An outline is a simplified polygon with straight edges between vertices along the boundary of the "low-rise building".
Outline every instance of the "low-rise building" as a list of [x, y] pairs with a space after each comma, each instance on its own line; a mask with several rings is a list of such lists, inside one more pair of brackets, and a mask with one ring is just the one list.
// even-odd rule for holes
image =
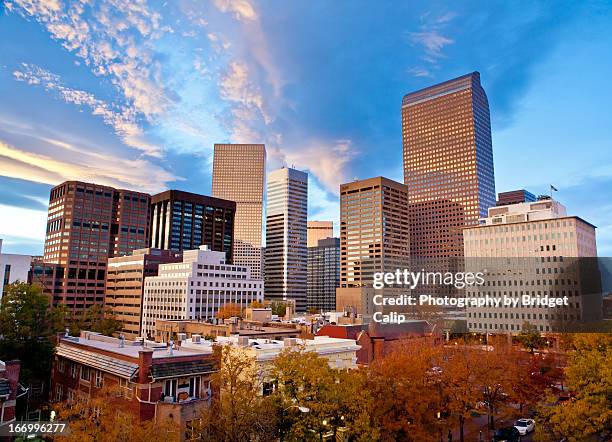
[[51, 400], [72, 402], [76, 400], [87, 400], [102, 394], [104, 388], [115, 390], [117, 399], [113, 404], [119, 410], [137, 417], [139, 421], [171, 419], [183, 435], [190, 421], [201, 418], [201, 410], [209, 405], [213, 392], [211, 376], [218, 368], [218, 362], [212, 353], [196, 351], [142, 340], [131, 341], [101, 335], [97, 333], [84, 331], [79, 337], [59, 336], [52, 372], [51, 387]]
[[302, 349], [307, 352], [315, 352], [320, 356], [326, 359], [331, 368], [344, 370], [357, 368], [357, 352], [361, 347], [352, 339], [341, 339], [324, 336], [317, 336], [312, 339], [287, 338], [283, 340], [263, 339], [251, 339], [246, 336], [217, 337], [214, 341], [206, 340], [197, 335], [193, 335], [192, 337], [181, 342], [181, 349], [192, 351], [200, 351], [210, 355], [215, 345], [229, 345], [237, 350], [246, 352], [253, 357], [262, 374], [262, 394], [266, 395], [271, 393], [273, 388], [273, 380], [268, 377], [273, 361], [284, 349]]
[[177, 340], [181, 337], [190, 338], [194, 335], [199, 335], [205, 337], [215, 337], [219, 336], [228, 337], [233, 335], [246, 336], [255, 339], [272, 339], [281, 340], [288, 337], [298, 337], [300, 333], [299, 329], [291, 324], [275, 323], [264, 323], [253, 321], [240, 320], [237, 318], [233, 318], [218, 322], [217, 323], [192, 320], [164, 320], [160, 319], [156, 320], [154, 338], [158, 342], [169, 342], [170, 339]]
[[117, 320], [122, 323], [122, 332], [127, 339], [134, 339], [141, 336], [142, 308], [145, 277], [157, 276], [159, 265], [163, 263], [181, 262], [182, 254], [176, 251], [147, 248], [135, 250], [131, 255], [111, 258], [108, 261], [106, 279], [105, 306], [113, 312]]
[[222, 305], [233, 303], [244, 309], [254, 302], [263, 302], [263, 280], [251, 279], [250, 268], [227, 263], [224, 252], [211, 251], [205, 244], [198, 249], [183, 252], [183, 262], [159, 265], [158, 276], [146, 277], [145, 281], [141, 332], [144, 336], [151, 337], [155, 335], [155, 322], [159, 319], [197, 320], [214, 318]]
[[437, 329], [426, 320], [409, 320], [399, 324], [385, 324], [372, 321], [368, 324], [343, 324], [335, 325], [329, 324], [322, 326], [314, 339], [326, 336], [331, 338], [355, 340], [360, 348], [356, 353], [358, 365], [365, 365], [382, 358], [400, 343], [425, 341], [432, 344], [438, 344], [442, 342], [442, 336]]
[[1, 253], [2, 249], [2, 239], [0, 239], [0, 300], [6, 291], [6, 285], [19, 281], [24, 282], [28, 282], [28, 275], [30, 270], [33, 257], [28, 255]]
[[20, 361], [15, 360], [4, 362], [0, 360], [0, 428], [3, 426], [15, 421], [16, 417], [16, 401], [19, 396], [25, 392], [19, 383], [20, 365]]

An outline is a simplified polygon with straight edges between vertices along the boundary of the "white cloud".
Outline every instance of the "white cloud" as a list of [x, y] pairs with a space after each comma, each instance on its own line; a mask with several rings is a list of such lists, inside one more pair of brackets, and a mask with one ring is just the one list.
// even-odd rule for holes
[[82, 147], [72, 145], [64, 141], [45, 138], [39, 138], [40, 146], [44, 148], [45, 143], [51, 146], [42, 153], [34, 153], [14, 146], [0, 140], [0, 176], [8, 177], [55, 185], [67, 180], [79, 180], [97, 183], [122, 188], [129, 188], [149, 192], [156, 192], [165, 188], [165, 183], [177, 179], [172, 174], [144, 159], [128, 159], [118, 156], [96, 152], [86, 146]]
[[214, 5], [222, 12], [228, 12], [232, 13], [234, 17], [238, 20], [245, 21], [252, 21], [257, 19], [257, 15], [254, 8], [248, 0], [214, 0]]
[[0, 217], [0, 238], [8, 236], [23, 238], [27, 240], [44, 240], [46, 226], [47, 212], [44, 211], [22, 208], [0, 204], [0, 213], [3, 213]]
[[442, 50], [445, 46], [455, 43], [453, 40], [440, 34], [435, 30], [431, 31], [416, 32], [410, 33], [410, 38], [413, 43], [423, 46], [426, 55], [425, 56], [426, 61], [433, 62], [438, 59], [444, 57]]
[[59, 76], [37, 66], [22, 63], [22, 70], [14, 70], [13, 75], [16, 80], [25, 82], [32, 85], [39, 85], [50, 91], [56, 91], [65, 102], [88, 107], [94, 116], [100, 116], [106, 124], [111, 126], [126, 145], [136, 148], [151, 156], [160, 156], [160, 148], [146, 141], [143, 132], [136, 122], [135, 116], [129, 107], [125, 107], [119, 112], [112, 110], [108, 104], [87, 92], [66, 87], [62, 84]]

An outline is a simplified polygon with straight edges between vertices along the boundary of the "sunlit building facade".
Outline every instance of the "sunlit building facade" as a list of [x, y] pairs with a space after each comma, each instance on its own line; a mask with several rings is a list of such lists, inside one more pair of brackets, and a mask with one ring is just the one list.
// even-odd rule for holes
[[307, 214], [308, 190], [308, 173], [285, 167], [269, 173], [267, 181], [266, 240], [265, 263], [265, 295], [267, 300], [276, 301], [282, 301], [291, 300], [295, 301], [297, 311], [305, 311], [307, 304]]
[[405, 95], [402, 102], [402, 122], [404, 182], [407, 186], [410, 212], [411, 257], [451, 258], [463, 256], [462, 227], [478, 224], [478, 218], [487, 216], [487, 209], [495, 204], [495, 188], [489, 107], [486, 94], [480, 83], [480, 74], [475, 72]]
[[262, 252], [262, 224], [266, 161], [266, 150], [264, 144], [214, 144], [214, 154], [212, 184], [212, 196], [236, 202], [236, 211], [234, 225], [233, 258], [234, 263], [247, 266], [251, 269], [253, 278], [261, 278], [263, 265]]

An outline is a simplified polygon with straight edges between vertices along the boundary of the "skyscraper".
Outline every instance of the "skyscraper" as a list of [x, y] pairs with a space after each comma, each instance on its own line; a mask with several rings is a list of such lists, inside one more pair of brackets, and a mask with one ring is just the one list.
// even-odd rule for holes
[[318, 240], [333, 237], [333, 221], [307, 221], [307, 247], [314, 247], [318, 246]]
[[127, 190], [120, 190], [105, 186], [74, 181], [67, 181], [51, 189], [50, 196], [43, 260], [33, 261], [32, 282], [42, 285], [43, 291], [51, 297], [53, 304], [63, 303], [73, 310], [83, 310], [95, 304], [102, 305], [104, 299], [107, 258], [128, 255], [135, 249], [142, 248], [147, 245], [149, 237], [149, 218], [150, 198], [148, 194]]
[[334, 311], [336, 304], [336, 289], [339, 285], [340, 269], [340, 242], [339, 238], [327, 237], [323, 239], [319, 239], [317, 245], [312, 247], [308, 247], [308, 274], [307, 297], [307, 306], [318, 311]]
[[488, 208], [495, 205], [495, 188], [489, 108], [486, 94], [480, 83], [480, 73], [475, 72], [405, 95], [402, 102], [402, 124], [404, 175], [404, 182], [407, 186], [410, 212], [410, 257], [454, 258], [463, 256], [462, 227], [478, 225], [478, 218], [486, 216]]
[[372, 286], [374, 272], [394, 272], [407, 266], [410, 241], [409, 239], [408, 208], [406, 204], [407, 190], [405, 185], [383, 177], [376, 177], [368, 179], [342, 184], [340, 190], [340, 286], [337, 290], [336, 309], [350, 310], [366, 315], [371, 315], [375, 312], [372, 300], [374, 293]]
[[201, 245], [208, 245], [212, 251], [221, 251], [226, 253], [226, 258], [231, 264], [233, 256], [233, 237], [236, 202], [177, 190], [168, 190], [151, 197], [151, 247], [164, 250], [174, 250], [179, 251], [196, 249]]
[[212, 186], [212, 196], [237, 202], [234, 226], [233, 259], [234, 264], [249, 266], [254, 279], [262, 279], [262, 225], [266, 159], [266, 152], [264, 144], [215, 144], [214, 151]]
[[265, 296], [270, 300], [295, 300], [297, 311], [306, 311], [307, 285], [307, 211], [308, 175], [304, 172], [284, 167], [269, 174], [267, 182], [266, 239], [265, 264]]

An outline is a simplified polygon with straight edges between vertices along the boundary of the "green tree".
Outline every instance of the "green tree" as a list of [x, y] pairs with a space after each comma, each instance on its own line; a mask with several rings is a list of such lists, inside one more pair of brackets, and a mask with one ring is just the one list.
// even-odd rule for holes
[[50, 339], [54, 332], [51, 324], [48, 298], [44, 295], [39, 287], [24, 283], [15, 283], [8, 286], [0, 304], [0, 359], [4, 360], [19, 359], [21, 363], [21, 380], [26, 384], [35, 381], [45, 381], [49, 378], [54, 347]]
[[598, 436], [603, 440], [610, 440], [612, 436], [612, 336], [605, 334], [581, 334], [573, 336], [572, 342], [572, 350], [569, 351], [566, 378], [569, 388], [576, 396], [564, 403], [557, 403], [556, 398], [550, 394], [538, 409], [539, 422], [541, 422], [536, 431], [536, 440], [540, 442], [547, 442], [557, 440], [562, 436], [567, 438], [571, 442], [577, 442]]
[[282, 302], [278, 301], [275, 301], [271, 303], [271, 307], [272, 313], [273, 315], [277, 315], [280, 318], [284, 317], [286, 313], [286, 304]]
[[542, 337], [540, 333], [535, 325], [532, 325], [528, 322], [524, 322], [521, 333], [515, 338], [523, 347], [527, 349], [532, 353], [537, 349], [544, 347], [546, 343], [546, 339]]

